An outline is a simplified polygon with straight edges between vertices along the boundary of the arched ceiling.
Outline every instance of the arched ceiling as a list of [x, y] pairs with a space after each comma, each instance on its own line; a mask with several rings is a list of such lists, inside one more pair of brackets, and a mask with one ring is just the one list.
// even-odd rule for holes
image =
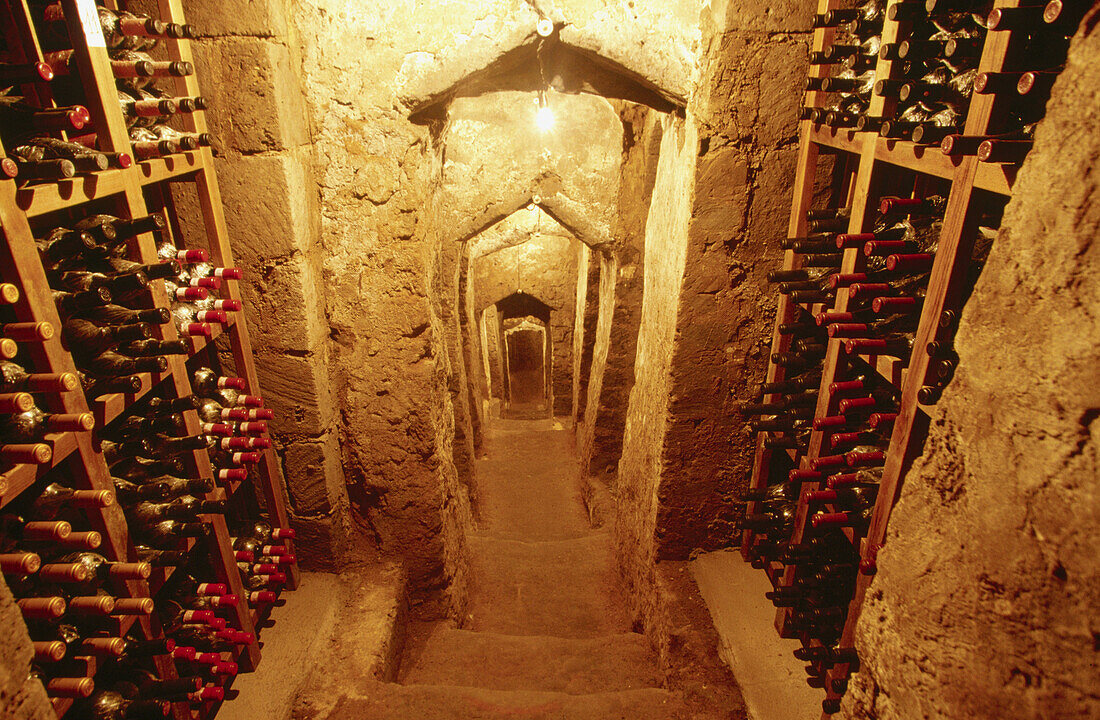
[[[414, 121], [443, 116], [454, 98], [476, 96], [499, 90], [535, 91], [552, 86], [560, 92], [592, 94], [642, 103], [666, 113], [684, 108], [694, 80], [694, 56], [699, 37], [699, 16], [706, 3], [701, 0], [636, 0], [614, 3], [585, 0], [529, 0], [527, 4], [513, 5], [506, 13], [494, 13], [467, 33], [457, 37], [434, 53], [417, 53], [407, 56], [399, 77], [401, 99]], [[540, 19], [553, 23], [553, 33], [543, 38], [535, 30]]]
[[553, 308], [532, 295], [518, 290], [498, 300], [495, 304], [504, 321], [514, 318], [534, 317], [546, 324], [550, 322], [550, 316]]
[[571, 233], [537, 205], [531, 204], [524, 208], [516, 211], [506, 218], [477, 235], [470, 243], [468, 254], [471, 262], [500, 251], [522, 244], [539, 235], [550, 235], [569, 238]]
[[547, 100], [556, 117], [555, 125], [547, 131], [540, 130], [535, 121], [537, 96], [531, 93], [503, 92], [455, 101], [444, 138], [445, 152], [443, 171], [443, 218], [453, 240], [467, 241], [534, 201], [586, 244], [597, 246], [610, 243], [618, 189], [623, 130], [619, 116], [606, 100], [594, 97], [551, 94]]

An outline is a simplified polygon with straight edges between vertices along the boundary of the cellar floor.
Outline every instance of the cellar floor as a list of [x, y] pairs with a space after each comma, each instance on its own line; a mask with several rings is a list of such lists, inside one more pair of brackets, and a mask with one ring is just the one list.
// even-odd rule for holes
[[691, 571], [713, 618], [720, 640], [720, 651], [724, 660], [731, 666], [741, 688], [751, 720], [802, 720], [819, 716], [824, 691], [810, 687], [805, 680], [804, 664], [794, 657], [793, 651], [801, 646], [798, 640], [782, 638], [772, 629], [776, 610], [763, 594], [772, 588], [764, 572], [751, 567], [737, 551], [720, 551], [705, 554], [690, 562]]
[[314, 704], [310, 718], [350, 719], [470, 720], [506, 718], [579, 720], [713, 718], [744, 718], [736, 688], [726, 688], [730, 702], [716, 702], [704, 683], [688, 691], [668, 687], [645, 637], [632, 631], [616, 589], [610, 532], [591, 529], [576, 486], [577, 465], [570, 434], [548, 419], [535, 421], [496, 421], [487, 436], [488, 456], [477, 467], [482, 507], [481, 524], [470, 543], [471, 573], [468, 613], [461, 623], [428, 623], [411, 625], [396, 683], [362, 682], [324, 709]]

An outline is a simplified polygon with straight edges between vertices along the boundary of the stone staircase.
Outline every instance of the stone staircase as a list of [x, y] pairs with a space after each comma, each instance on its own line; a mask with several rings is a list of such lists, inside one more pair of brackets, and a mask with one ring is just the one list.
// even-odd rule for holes
[[682, 693], [664, 688], [656, 658], [644, 636], [631, 632], [622, 599], [616, 597], [610, 533], [591, 529], [574, 486], [576, 465], [568, 432], [551, 430], [548, 422], [498, 421], [490, 446], [490, 459], [479, 461], [478, 477], [483, 509], [482, 527], [470, 542], [471, 581], [468, 614], [459, 628], [449, 623], [414, 624], [410, 627], [397, 683], [372, 682], [337, 700], [325, 717], [329, 720], [581, 720], [727, 718], [732, 714], [717, 707], [700, 711], [697, 703], [686, 703]]

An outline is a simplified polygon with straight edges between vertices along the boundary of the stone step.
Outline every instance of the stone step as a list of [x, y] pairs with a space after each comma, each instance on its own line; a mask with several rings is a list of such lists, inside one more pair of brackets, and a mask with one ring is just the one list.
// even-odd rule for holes
[[407, 643], [399, 682], [404, 684], [445, 685], [512, 691], [535, 690], [575, 694], [606, 692], [658, 687], [661, 682], [656, 659], [643, 635], [628, 633], [585, 639], [538, 636], [517, 636], [459, 630], [442, 623], [416, 629]]
[[310, 716], [310, 720], [645, 720], [682, 720], [693, 716], [682, 707], [677, 695], [664, 690], [653, 688], [581, 695], [548, 692], [487, 690], [479, 688], [417, 685], [413, 686], [373, 683], [357, 694], [340, 698], [332, 709], [324, 714]]
[[530, 542], [474, 536], [470, 538], [471, 589], [466, 620], [461, 624], [465, 629], [509, 635], [544, 635], [571, 638], [596, 637], [630, 631], [621, 602], [615, 599], [615, 572], [609, 535], [604, 532], [570, 540]]

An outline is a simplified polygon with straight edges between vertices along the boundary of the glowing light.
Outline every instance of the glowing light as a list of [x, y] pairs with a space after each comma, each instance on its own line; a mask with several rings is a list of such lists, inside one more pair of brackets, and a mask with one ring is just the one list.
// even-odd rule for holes
[[536, 123], [539, 129], [544, 132], [551, 130], [555, 123], [555, 116], [552, 110], [546, 106], [542, 106], [537, 110], [536, 119]]

